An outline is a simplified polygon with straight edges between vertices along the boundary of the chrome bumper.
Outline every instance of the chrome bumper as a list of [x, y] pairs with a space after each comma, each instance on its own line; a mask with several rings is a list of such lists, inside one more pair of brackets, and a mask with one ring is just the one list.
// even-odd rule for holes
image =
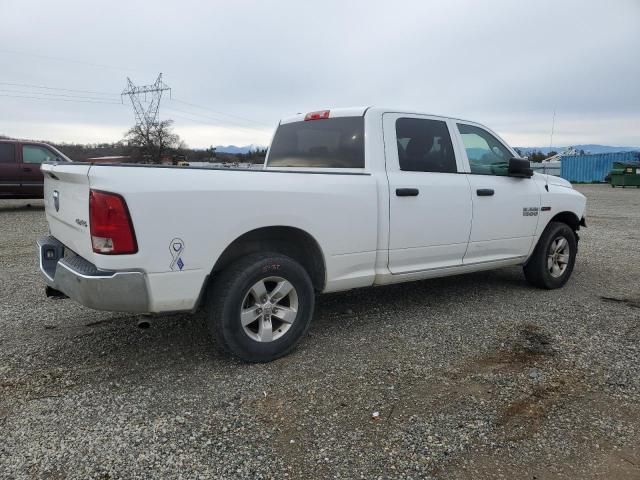
[[84, 306], [98, 310], [125, 312], [145, 313], [149, 311], [148, 293], [144, 273], [135, 271], [110, 271], [100, 270], [84, 258], [74, 254], [65, 256], [65, 248], [63, 244], [52, 236], [41, 237], [37, 242], [39, 254], [40, 269], [48, 286], [63, 293]]

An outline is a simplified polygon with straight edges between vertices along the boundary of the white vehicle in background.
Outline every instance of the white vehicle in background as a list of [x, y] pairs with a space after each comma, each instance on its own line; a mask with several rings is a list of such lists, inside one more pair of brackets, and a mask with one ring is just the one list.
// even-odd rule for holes
[[533, 285], [549, 289], [564, 286], [574, 267], [580, 226], [584, 224], [585, 198], [561, 178], [538, 174], [492, 131], [475, 122], [392, 109], [364, 107], [321, 111], [285, 118], [278, 126], [262, 170], [243, 170], [160, 166], [51, 163], [44, 165], [46, 214], [51, 235], [38, 241], [41, 268], [51, 295], [65, 295], [93, 309], [132, 312], [194, 311], [206, 305], [209, 328], [219, 346], [247, 361], [269, 361], [288, 353], [306, 333], [313, 315], [315, 294], [424, 279], [522, 264], [526, 279]]

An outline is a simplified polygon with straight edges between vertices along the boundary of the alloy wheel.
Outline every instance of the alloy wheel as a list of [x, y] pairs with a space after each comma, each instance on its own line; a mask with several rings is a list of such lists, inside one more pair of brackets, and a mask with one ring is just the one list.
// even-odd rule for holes
[[249, 337], [258, 342], [271, 342], [277, 340], [287, 333], [297, 317], [299, 305], [297, 292], [293, 285], [282, 277], [272, 276], [257, 281], [248, 291], [244, 297], [240, 312], [240, 320], [244, 331]]

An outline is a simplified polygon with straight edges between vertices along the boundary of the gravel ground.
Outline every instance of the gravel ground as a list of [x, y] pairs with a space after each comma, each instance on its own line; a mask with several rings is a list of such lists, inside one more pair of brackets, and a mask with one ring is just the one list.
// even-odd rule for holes
[[203, 316], [170, 315], [151, 319], [150, 329], [137, 328], [138, 316], [91, 311], [71, 302], [46, 300], [37, 270], [34, 241], [47, 230], [41, 202], [0, 201], [0, 478], [205, 478], [298, 479], [321, 478], [532, 478], [640, 478], [640, 190], [592, 186], [577, 186], [588, 197], [588, 228], [581, 231], [580, 251], [573, 277], [565, 288], [548, 292], [528, 287], [519, 268], [321, 296], [308, 338], [290, 356], [266, 365], [246, 365], [217, 354], [207, 337]]

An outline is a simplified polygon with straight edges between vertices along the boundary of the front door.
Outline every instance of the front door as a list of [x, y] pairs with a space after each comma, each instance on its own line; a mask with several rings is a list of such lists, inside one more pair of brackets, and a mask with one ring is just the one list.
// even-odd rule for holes
[[457, 127], [459, 138], [464, 146], [469, 165], [468, 176], [473, 202], [473, 218], [469, 245], [464, 258], [465, 264], [526, 257], [530, 251], [536, 230], [540, 205], [540, 193], [537, 185], [533, 178], [517, 178], [507, 176], [507, 172], [509, 159], [515, 156], [496, 136], [477, 125], [458, 122]]
[[393, 275], [461, 265], [470, 233], [472, 205], [468, 180], [460, 171], [450, 134], [448, 122], [436, 117], [388, 113], [383, 116], [385, 155], [390, 197], [389, 268]]
[[9, 142], [0, 142], [0, 196], [9, 196], [16, 195], [20, 189], [20, 171], [15, 152], [17, 144]]
[[22, 162], [21, 166], [22, 174], [21, 180], [22, 188], [26, 195], [37, 197], [43, 197], [43, 188], [44, 178], [40, 168], [42, 163], [49, 161], [54, 161], [57, 157], [52, 151], [45, 147], [40, 145], [23, 144], [21, 152], [21, 158]]

